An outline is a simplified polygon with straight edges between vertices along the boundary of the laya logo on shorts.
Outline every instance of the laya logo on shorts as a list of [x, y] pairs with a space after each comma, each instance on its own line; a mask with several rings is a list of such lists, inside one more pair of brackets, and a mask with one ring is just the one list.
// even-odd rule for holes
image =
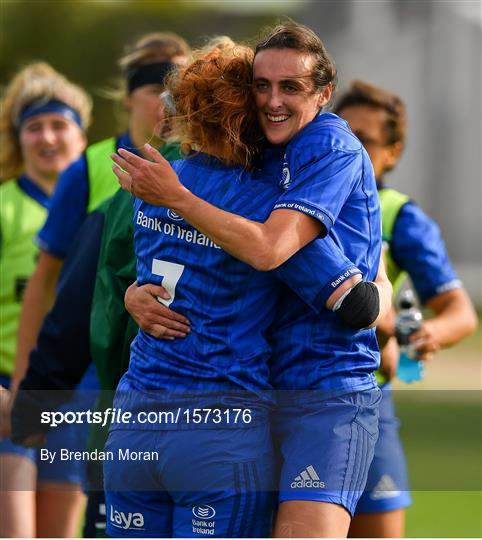
[[110, 521], [113, 526], [126, 530], [143, 530], [144, 524], [144, 517], [142, 513], [138, 512], [132, 513], [130, 512], [126, 513], [119, 511], [115, 510], [111, 504], [110, 509]]
[[310, 465], [299, 474], [294, 480], [291, 484], [290, 487], [294, 489], [299, 488], [325, 488], [325, 483], [321, 481], [318, 475], [312, 465]]
[[192, 512], [196, 518], [206, 520], [212, 519], [216, 514], [216, 511], [211, 506], [207, 505], [199, 505], [192, 508]]
[[174, 221], [183, 221], [183, 218], [173, 211], [169, 209], [167, 211], [167, 216]]

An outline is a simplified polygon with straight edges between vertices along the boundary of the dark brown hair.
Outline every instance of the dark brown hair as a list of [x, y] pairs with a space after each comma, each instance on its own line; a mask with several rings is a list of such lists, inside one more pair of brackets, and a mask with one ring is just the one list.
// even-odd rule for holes
[[391, 145], [399, 142], [405, 145], [406, 131], [406, 109], [404, 103], [398, 96], [383, 89], [362, 81], [357, 80], [352, 82], [348, 90], [339, 97], [333, 112], [339, 114], [342, 110], [352, 106], [364, 105], [377, 109], [387, 112], [384, 131], [386, 138], [386, 144]]
[[176, 110], [174, 120], [181, 136], [182, 151], [204, 150], [213, 146], [214, 140], [222, 151], [222, 156], [218, 156], [228, 165], [240, 165], [249, 168], [257, 151], [256, 147], [262, 137], [258, 127], [255, 103], [251, 92], [253, 51], [248, 47], [237, 45], [228, 38], [214, 39], [215, 49], [207, 47], [195, 53], [195, 60], [188, 65], [180, 68], [166, 84], [173, 98]]
[[337, 79], [337, 70], [334, 62], [326, 50], [320, 38], [309, 28], [301, 24], [290, 21], [289, 22], [277, 25], [265, 31], [264, 35], [258, 41], [255, 47], [255, 55], [264, 50], [271, 49], [292, 49], [302, 53], [310, 54], [315, 58], [315, 62], [312, 72], [312, 80], [316, 91], [322, 91], [330, 82], [335, 90]]

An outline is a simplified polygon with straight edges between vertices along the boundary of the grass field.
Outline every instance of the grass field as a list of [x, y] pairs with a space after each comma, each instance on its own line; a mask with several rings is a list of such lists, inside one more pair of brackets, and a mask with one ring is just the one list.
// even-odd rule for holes
[[413, 505], [407, 512], [406, 537], [431, 537], [446, 538], [457, 537], [478, 538], [482, 537], [482, 524], [481, 520], [482, 496], [481, 492], [436, 491], [412, 492], [413, 500]]
[[414, 503], [408, 511], [406, 533], [407, 537], [482, 537], [482, 412], [480, 331], [456, 348], [442, 352], [429, 369], [425, 380], [422, 384], [407, 386], [396, 384], [395, 397], [398, 415], [401, 421], [401, 434], [405, 448], [409, 467], [410, 481]]
[[444, 394], [438, 391], [431, 396], [425, 391], [419, 395], [414, 392], [405, 392], [396, 396], [398, 414], [402, 423], [401, 432], [408, 460], [414, 504], [407, 514], [407, 536], [416, 537], [482, 537], [482, 483], [481, 460], [482, 452], [481, 433], [482, 423], [480, 400], [464, 402], [443, 400]]

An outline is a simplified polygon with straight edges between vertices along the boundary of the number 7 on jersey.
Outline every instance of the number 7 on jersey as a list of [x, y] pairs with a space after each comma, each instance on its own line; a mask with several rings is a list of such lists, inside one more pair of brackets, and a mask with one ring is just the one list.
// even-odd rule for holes
[[152, 274], [160, 276], [163, 278], [161, 284], [168, 292], [171, 298], [167, 300], [159, 297], [156, 297], [158, 301], [167, 307], [172, 303], [175, 297], [176, 286], [183, 273], [185, 266], [183, 265], [157, 259], [153, 259], [152, 266]]

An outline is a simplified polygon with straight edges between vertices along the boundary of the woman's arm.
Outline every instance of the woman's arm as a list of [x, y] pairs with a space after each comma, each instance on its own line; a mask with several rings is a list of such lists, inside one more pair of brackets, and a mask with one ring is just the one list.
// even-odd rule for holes
[[177, 175], [168, 162], [154, 148], [146, 146], [146, 150], [155, 162], [150, 162], [122, 149], [111, 157], [115, 163], [113, 170], [120, 182], [121, 186], [131, 192], [137, 197], [151, 204], [169, 208], [174, 211], [230, 254], [260, 271], [268, 271], [277, 267], [321, 233], [323, 226], [320, 222], [298, 211], [282, 209], [273, 212], [265, 223], [256, 222], [222, 210], [195, 196], [180, 183]]
[[[191, 331], [189, 320], [185, 317], [170, 309], [165, 306], [156, 299], [157, 295], [167, 300], [170, 297], [163, 287], [151, 284], [147, 284], [140, 286], [135, 282], [126, 290], [125, 301], [125, 305], [126, 309], [141, 329], [145, 332], [159, 339], [172, 339], [186, 337]], [[361, 275], [355, 275], [343, 282], [329, 297], [326, 302], [325, 307], [331, 310], [337, 300], [354, 286], [362, 279]]]
[[394, 226], [391, 243], [391, 253], [398, 266], [408, 272], [422, 304], [429, 307], [435, 317], [424, 321], [421, 330], [412, 336], [421, 359], [426, 360], [441, 348], [452, 346], [474, 331], [478, 322], [473, 306], [456, 273], [450, 260], [439, 226], [415, 204], [411, 202], [403, 206], [399, 213]]
[[[114, 164], [113, 169], [123, 187], [150, 204], [169, 207], [235, 257], [260, 270], [268, 270], [276, 268], [316, 237], [323, 228], [323, 223], [299, 211], [280, 209], [273, 212], [265, 223], [258, 223], [221, 210], [198, 198], [182, 186], [174, 170], [155, 150], [147, 148], [155, 162], [150, 162], [123, 150], [118, 151], [122, 156], [113, 155]], [[347, 299], [337, 307], [344, 307], [340, 311], [357, 328], [373, 324], [373, 318], [380, 315], [378, 295], [391, 286], [385, 276], [385, 281], [378, 285], [361, 284], [351, 292], [345, 289], [355, 284], [356, 279], [350, 285], [346, 284], [330, 297], [329, 306], [336, 302], [342, 294], [346, 293]], [[135, 291], [131, 298], [127, 298], [127, 307], [144, 330], [152, 333], [153, 320], [154, 316], [160, 319], [159, 307], [150, 302], [153, 315], [147, 325], [138, 314], [142, 312], [134, 304], [142, 299]], [[366, 298], [375, 298], [369, 317], [364, 317], [362, 325], [358, 327]], [[382, 315], [385, 311], [385, 304], [390, 301], [385, 293], [382, 297]], [[332, 172], [329, 180], [337, 184], [338, 177]], [[323, 261], [331, 261], [332, 254], [329, 250]], [[313, 284], [318, 282], [316, 272], [313, 279], [307, 281]], [[335, 202], [340, 206], [342, 197]], [[351, 317], [352, 312], [356, 313], [358, 317]], [[292, 274], [295, 284], [297, 276]], [[351, 311], [351, 306], [355, 307], [357, 311]], [[325, 296], [320, 293], [323, 299], [325, 305]], [[149, 301], [148, 297], [144, 294], [144, 299]], [[349, 161], [356, 158], [350, 156]], [[164, 325], [161, 320], [160, 329]], [[340, 164], [338, 159], [336, 165]]]
[[[139, 286], [134, 282], [127, 290], [125, 298], [125, 307], [142, 330], [157, 338], [166, 339], [174, 339], [178, 337], [185, 337], [190, 331], [190, 326], [187, 318], [169, 309], [159, 302], [156, 297], [168, 298], [168, 294], [163, 287], [150, 284]], [[391, 300], [392, 288], [386, 274], [383, 262], [381, 262], [375, 284], [378, 294], [378, 315], [375, 321], [371, 323], [369, 327], [375, 326], [386, 317], [391, 310]], [[362, 281], [362, 274], [358, 273], [343, 280], [328, 297], [324, 296], [324, 308], [332, 310], [336, 304], [344, 295], [348, 296], [355, 286]], [[294, 291], [304, 302], [303, 289], [291, 282]], [[322, 306], [313, 305], [310, 297], [310, 308], [315, 310]], [[362, 303], [361, 310], [366, 307]], [[279, 278], [283, 272], [278, 272]], [[290, 274], [285, 273], [285, 277]], [[320, 288], [322, 284], [320, 279]]]
[[[398, 367], [400, 352], [399, 346], [395, 337], [391, 336], [382, 346], [379, 341], [381, 362], [380, 363], [380, 372], [385, 378], [387, 382], [391, 380], [396, 376]], [[378, 331], [377, 333], [377, 339], [378, 337]]]
[[392, 300], [393, 288], [391, 282], [389, 281], [383, 256], [381, 255], [377, 276], [374, 282], [378, 290], [380, 303], [379, 314], [372, 326], [383, 327], [384, 322], [391, 319], [393, 312]]
[[465, 290], [460, 288], [437, 295], [427, 302], [427, 306], [434, 312], [435, 317], [424, 321], [421, 329], [411, 337], [411, 342], [418, 343], [416, 348], [421, 359], [425, 360], [429, 358], [440, 349], [454, 345], [476, 330], [478, 322], [476, 314], [471, 302]]
[[375, 282], [368, 282], [360, 281], [355, 285], [348, 289], [335, 303], [332, 309], [349, 326], [354, 329], [372, 328], [381, 323], [387, 316], [391, 309], [391, 303], [392, 287], [386, 275], [383, 262], [381, 259], [377, 277]]

